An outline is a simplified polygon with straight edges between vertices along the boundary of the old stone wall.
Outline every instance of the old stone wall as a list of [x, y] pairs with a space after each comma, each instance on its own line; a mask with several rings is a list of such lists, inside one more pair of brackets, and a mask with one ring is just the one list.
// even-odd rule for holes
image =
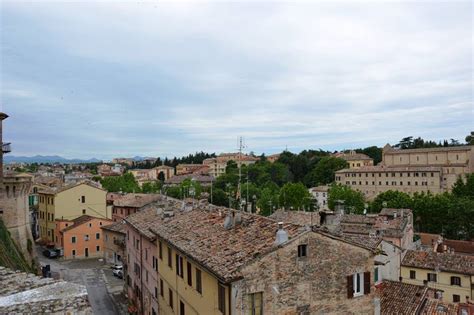
[[[317, 314], [374, 314], [373, 297], [373, 254], [368, 250], [313, 232], [308, 232], [285, 246], [256, 261], [242, 269], [243, 279], [233, 284], [233, 306], [235, 314], [248, 314], [247, 294], [258, 292], [263, 292], [263, 314], [270, 314]], [[371, 271], [371, 292], [360, 297], [348, 298], [347, 293], [347, 276], [359, 272], [366, 272]], [[307, 257], [298, 257], [298, 248], [300, 244], [307, 244]]]

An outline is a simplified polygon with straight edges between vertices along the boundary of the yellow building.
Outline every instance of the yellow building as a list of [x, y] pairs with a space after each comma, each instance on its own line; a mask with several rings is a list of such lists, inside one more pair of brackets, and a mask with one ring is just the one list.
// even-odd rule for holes
[[416, 251], [408, 250], [402, 262], [401, 271], [402, 282], [418, 285], [426, 285], [440, 293], [444, 301], [456, 303], [470, 301], [474, 298], [474, 256], [463, 255], [452, 253], [441, 253], [422, 251]]
[[44, 189], [38, 191], [38, 197], [39, 201], [38, 206], [39, 235], [42, 240], [53, 242], [55, 226], [55, 219], [63, 219], [72, 220], [85, 214], [100, 218], [111, 218], [111, 213], [107, 213], [106, 202], [106, 191], [93, 185], [92, 183], [86, 182], [81, 182], [55, 189]]
[[347, 162], [350, 169], [355, 169], [368, 166], [374, 166], [373, 159], [366, 155], [361, 153], [356, 153], [355, 151], [351, 150], [352, 151], [345, 152], [341, 152], [334, 154], [334, 157], [341, 158], [345, 160]]

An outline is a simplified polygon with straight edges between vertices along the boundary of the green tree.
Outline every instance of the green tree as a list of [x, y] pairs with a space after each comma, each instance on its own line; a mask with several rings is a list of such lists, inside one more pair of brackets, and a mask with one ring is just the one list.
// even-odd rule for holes
[[164, 191], [166, 195], [171, 197], [174, 198], [178, 199], [182, 199], [182, 191], [180, 187], [178, 186], [167, 186]]
[[459, 176], [453, 187], [452, 191], [453, 195], [457, 196], [458, 197], [467, 197], [473, 199], [474, 199], [474, 174], [467, 174], [463, 177]]
[[353, 190], [349, 186], [338, 184], [332, 184], [328, 192], [328, 207], [332, 210], [334, 210], [336, 205], [339, 200], [343, 201], [346, 211], [354, 212], [359, 214], [363, 212], [365, 204], [365, 200], [363, 195], [361, 192]]
[[277, 191], [270, 189], [272, 188], [267, 187], [267, 188], [262, 189], [260, 198], [258, 199], [257, 206], [260, 210], [259, 214], [266, 216], [272, 214], [274, 208], [278, 207], [278, 189]]
[[309, 209], [311, 202], [311, 196], [307, 188], [301, 183], [287, 183], [280, 189], [279, 198], [279, 203], [280, 207], [282, 207], [296, 210], [300, 210]]
[[202, 187], [200, 183], [195, 181], [190, 178], [186, 178], [181, 184], [180, 187], [186, 197], [192, 197], [193, 192], [194, 193], [194, 197], [198, 199], [200, 196], [202, 192]]
[[113, 176], [102, 178], [100, 181], [104, 189], [110, 192], [120, 192], [118, 191], [129, 193], [137, 193], [141, 191], [141, 190], [133, 175], [131, 173], [127, 173], [121, 176]]
[[[403, 192], [390, 190], [379, 194], [373, 201], [370, 206], [371, 212], [375, 213], [379, 213], [381, 209], [385, 207], [389, 208], [404, 209], [411, 209], [412, 204], [412, 200], [410, 196]], [[383, 206], [385, 202], [386, 206]]]
[[163, 184], [162, 186], [162, 182], [158, 181], [154, 181], [156, 182], [148, 182], [143, 184], [142, 187], [142, 192], [145, 193], [158, 193], [161, 191]]
[[335, 178], [335, 172], [342, 169], [349, 167], [346, 161], [340, 158], [330, 157], [323, 157], [320, 161], [312, 171], [306, 176], [305, 181], [307, 186], [310, 187], [332, 183]]
[[228, 199], [227, 195], [225, 191], [219, 188], [215, 188], [217, 189], [213, 189], [212, 198], [209, 196], [209, 202], [213, 201], [212, 202], [212, 204], [219, 206], [228, 206]]
[[468, 145], [474, 145], [474, 131], [471, 131], [470, 135], [466, 136], [465, 140]]

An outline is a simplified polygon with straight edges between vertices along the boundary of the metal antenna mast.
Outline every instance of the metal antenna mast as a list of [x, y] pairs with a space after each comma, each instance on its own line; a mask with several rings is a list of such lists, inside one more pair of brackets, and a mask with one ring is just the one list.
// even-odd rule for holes
[[242, 210], [241, 193], [241, 179], [242, 175], [241, 171], [242, 159], [242, 151], [245, 146], [243, 143], [243, 139], [241, 136], [239, 139], [239, 162], [238, 166], [239, 172], [238, 191], [239, 210]]

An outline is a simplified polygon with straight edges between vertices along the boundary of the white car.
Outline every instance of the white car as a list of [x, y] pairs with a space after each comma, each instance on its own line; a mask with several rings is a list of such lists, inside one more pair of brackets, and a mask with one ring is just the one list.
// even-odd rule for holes
[[113, 271], [113, 275], [121, 279], [123, 278], [123, 273], [122, 269], [114, 269]]

